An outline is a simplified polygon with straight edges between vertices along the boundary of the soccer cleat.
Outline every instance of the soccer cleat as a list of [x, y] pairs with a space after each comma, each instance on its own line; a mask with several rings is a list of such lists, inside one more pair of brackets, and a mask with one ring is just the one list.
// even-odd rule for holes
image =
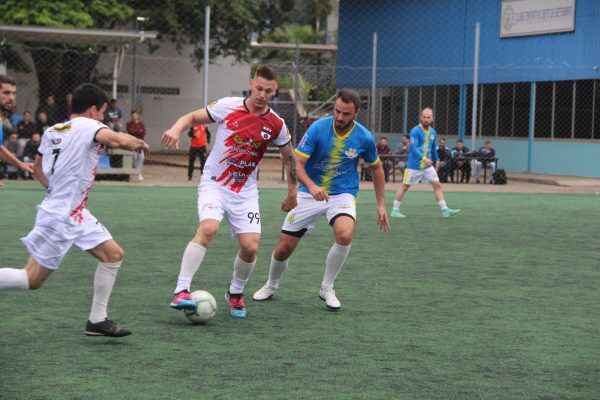
[[93, 324], [88, 320], [86, 324], [85, 331], [85, 335], [90, 336], [99, 336], [118, 337], [122, 337], [130, 335], [131, 331], [124, 328], [119, 325], [115, 322], [106, 318], [105, 320], [98, 323]]
[[269, 299], [274, 295], [277, 289], [271, 286], [267, 282], [261, 289], [254, 293], [253, 298], [253, 300], [257, 301], [261, 301]]
[[335, 294], [335, 290], [330, 287], [325, 288], [321, 288], [319, 293], [319, 297], [326, 302], [326, 305], [328, 309], [335, 311], [339, 310], [341, 307], [341, 305]]
[[182, 310], [192, 310], [196, 309], [196, 304], [191, 298], [190, 292], [186, 289], [184, 289], [175, 294], [172, 301], [170, 305], [173, 309]]
[[391, 217], [396, 218], [404, 218], [407, 217], [398, 210], [393, 209], [390, 215]]
[[227, 291], [225, 295], [226, 300], [228, 300], [230, 305], [230, 315], [234, 318], [246, 318], [247, 312], [245, 306], [244, 297], [243, 293], [233, 294]]
[[442, 211], [442, 213], [443, 217], [446, 218], [450, 217], [460, 212], [462, 210], [458, 209], [452, 209], [448, 208]]

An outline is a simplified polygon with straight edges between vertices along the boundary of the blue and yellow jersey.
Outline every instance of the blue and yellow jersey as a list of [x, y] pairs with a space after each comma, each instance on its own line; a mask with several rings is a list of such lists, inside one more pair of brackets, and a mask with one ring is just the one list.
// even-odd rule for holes
[[[317, 120], [313, 123], [303, 137], [295, 150], [298, 155], [307, 159], [305, 166], [308, 176], [318, 185], [327, 191], [331, 195], [346, 193], [356, 196], [359, 188], [359, 175], [357, 171], [360, 157], [372, 165], [380, 163], [373, 137], [369, 131], [359, 123], [355, 122], [353, 128], [343, 136], [338, 135], [335, 131], [333, 116]], [[309, 194], [309, 190], [301, 183], [299, 190]]]
[[3, 146], [4, 141], [3, 134], [3, 121], [1, 116], [0, 119], [0, 147]]
[[423, 159], [429, 158], [434, 162], [438, 161], [438, 157], [436, 141], [436, 131], [431, 127], [426, 132], [420, 124], [412, 129], [410, 133], [410, 151], [409, 149], [407, 168], [415, 170], [424, 170], [426, 167]]

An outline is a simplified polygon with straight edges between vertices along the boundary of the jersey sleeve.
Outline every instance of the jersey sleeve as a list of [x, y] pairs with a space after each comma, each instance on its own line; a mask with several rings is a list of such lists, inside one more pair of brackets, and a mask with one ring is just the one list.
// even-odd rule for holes
[[[434, 135], [434, 140], [432, 140], [431, 146], [430, 157], [433, 163], [439, 161], [438, 148], [436, 141], [437, 137], [437, 134]], [[431, 128], [432, 130], [434, 129], [432, 128]]]
[[43, 156], [47, 150], [48, 148], [48, 140], [49, 140], [47, 135], [43, 135], [40, 142], [40, 146], [38, 147], [37, 152], [40, 156]]
[[410, 135], [410, 148], [409, 152], [413, 154], [415, 158], [419, 160], [423, 158], [423, 153], [419, 150], [418, 141], [418, 128], [416, 127], [411, 130]]
[[86, 144], [87, 143], [91, 145], [95, 145], [95, 141], [96, 135], [101, 129], [110, 129], [108, 126], [100, 122], [92, 120], [86, 121], [87, 126], [83, 130], [84, 133], [82, 138]]
[[362, 155], [364, 160], [371, 165], [375, 165], [379, 161], [379, 157], [376, 148], [375, 140], [371, 134], [367, 134], [365, 138], [365, 149]]
[[275, 145], [281, 147], [287, 145], [291, 140], [291, 136], [289, 131], [284, 121], [282, 119], [282, 126], [280, 131], [277, 137], [273, 142]]
[[313, 123], [306, 132], [296, 147], [295, 152], [299, 155], [305, 158], [310, 158], [314, 150], [317, 134], [317, 124]]
[[221, 123], [223, 119], [229, 114], [229, 110], [227, 98], [211, 102], [206, 108], [206, 109], [211, 120], [217, 123]]
[[3, 125], [2, 118], [0, 118], [0, 147], [3, 146], [4, 141], [3, 136]]

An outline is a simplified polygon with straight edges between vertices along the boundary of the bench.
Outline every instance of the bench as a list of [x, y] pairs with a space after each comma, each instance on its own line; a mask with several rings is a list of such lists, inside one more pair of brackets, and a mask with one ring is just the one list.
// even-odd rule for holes
[[99, 176], [114, 176], [118, 179], [121, 179], [129, 181], [139, 181], [139, 176], [140, 170], [133, 168], [133, 153], [130, 151], [119, 149], [108, 149], [106, 154], [101, 154], [96, 175]]

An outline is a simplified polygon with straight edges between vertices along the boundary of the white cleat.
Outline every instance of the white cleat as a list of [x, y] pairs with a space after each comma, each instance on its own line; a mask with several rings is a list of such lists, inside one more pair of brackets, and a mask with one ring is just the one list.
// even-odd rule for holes
[[326, 302], [326, 305], [328, 309], [335, 311], [339, 310], [341, 308], [341, 304], [337, 298], [334, 289], [330, 287], [326, 288], [321, 288], [319, 293], [319, 297]]
[[253, 300], [257, 301], [261, 301], [269, 299], [274, 295], [277, 289], [271, 286], [267, 283], [265, 283], [265, 285], [260, 289], [256, 292], [255, 292], [253, 296]]

